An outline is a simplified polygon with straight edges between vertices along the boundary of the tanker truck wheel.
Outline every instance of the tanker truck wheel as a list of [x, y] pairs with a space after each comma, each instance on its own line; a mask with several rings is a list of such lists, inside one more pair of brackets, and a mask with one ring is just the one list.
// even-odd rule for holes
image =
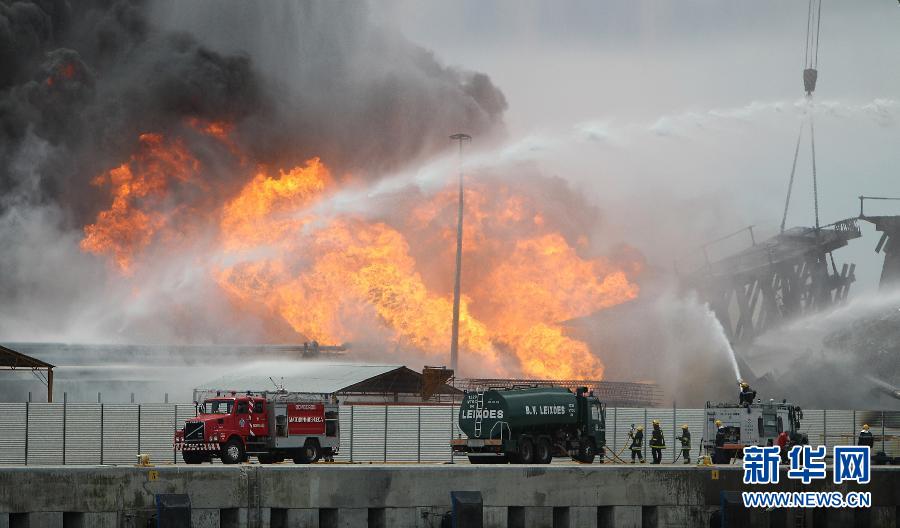
[[482, 455], [468, 455], [468, 459], [471, 464], [506, 464], [508, 461], [506, 456]]
[[552, 460], [552, 448], [549, 440], [545, 438], [541, 438], [537, 441], [534, 458], [535, 463], [540, 464], [550, 464]]
[[518, 444], [518, 450], [516, 454], [516, 462], [522, 464], [530, 464], [534, 462], [534, 445], [531, 439], [527, 437], [523, 437]]
[[594, 461], [596, 453], [596, 449], [593, 439], [583, 443], [578, 455], [574, 459], [578, 462], [591, 464]]

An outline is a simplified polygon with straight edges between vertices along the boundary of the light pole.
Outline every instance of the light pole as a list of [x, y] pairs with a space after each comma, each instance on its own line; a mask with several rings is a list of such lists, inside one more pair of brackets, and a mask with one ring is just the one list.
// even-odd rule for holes
[[450, 368], [456, 373], [458, 366], [458, 348], [459, 324], [461, 270], [462, 248], [463, 224], [464, 195], [463, 188], [462, 150], [464, 142], [472, 140], [471, 136], [463, 133], [458, 133], [450, 136], [450, 139], [458, 142], [459, 148], [459, 184], [456, 261], [454, 291], [452, 325], [450, 360]]

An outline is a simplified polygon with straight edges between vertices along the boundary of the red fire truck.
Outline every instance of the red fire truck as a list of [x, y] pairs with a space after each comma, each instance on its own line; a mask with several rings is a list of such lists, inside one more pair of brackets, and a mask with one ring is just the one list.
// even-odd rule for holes
[[175, 432], [174, 449], [182, 452], [183, 460], [188, 464], [211, 462], [213, 457], [219, 457], [224, 464], [234, 464], [246, 461], [249, 455], [256, 456], [259, 462], [264, 464], [281, 462], [288, 458], [299, 464], [313, 463], [324, 457], [329, 460], [337, 453], [339, 446], [339, 409], [337, 403], [321, 399], [310, 399], [310, 395], [282, 392], [237, 394], [232, 392], [206, 399], [198, 405], [196, 417], [185, 422], [184, 429]]

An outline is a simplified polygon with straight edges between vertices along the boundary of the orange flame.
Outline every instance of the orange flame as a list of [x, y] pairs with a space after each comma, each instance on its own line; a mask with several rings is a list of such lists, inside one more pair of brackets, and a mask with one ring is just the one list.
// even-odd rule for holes
[[229, 250], [254, 247], [259, 245], [270, 244], [280, 240], [304, 224], [306, 220], [293, 214], [323, 192], [331, 180], [330, 173], [317, 157], [307, 161], [304, 167], [296, 167], [287, 172], [281, 171], [279, 178], [272, 178], [261, 171], [246, 185], [238, 196], [224, 206], [222, 224], [225, 247]]
[[549, 234], [538, 238], [518, 241], [509, 258], [497, 266], [484, 281], [477, 285], [474, 296], [481, 301], [478, 311], [496, 332], [496, 338], [510, 345], [527, 375], [541, 378], [602, 379], [603, 365], [584, 343], [565, 336], [561, 322], [636, 298], [638, 287], [629, 281], [623, 272], [615, 270], [601, 260], [586, 260], [579, 257], [560, 234]]
[[110, 186], [113, 199], [109, 209], [100, 212], [95, 222], [84, 227], [85, 236], [80, 244], [82, 250], [96, 254], [110, 254], [121, 271], [129, 273], [135, 254], [150, 244], [153, 236], [166, 222], [165, 211], [160, 211], [170, 180], [187, 181], [199, 170], [199, 163], [179, 141], [166, 142], [160, 134], [142, 134], [139, 139], [139, 149], [130, 161], [94, 178], [92, 184], [98, 186]]
[[[227, 265], [210, 266], [214, 280], [233, 300], [236, 308], [279, 322], [300, 338], [328, 343], [353, 341], [374, 334], [404, 350], [413, 350], [441, 362], [449, 350], [452, 298], [450, 290], [455, 232], [455, 193], [448, 188], [415, 208], [398, 223], [344, 215], [329, 220], [318, 218], [312, 210], [337, 184], [323, 161], [314, 157], [301, 166], [273, 173], [260, 166], [232, 198], [218, 208], [218, 249]], [[488, 373], [517, 374], [542, 378], [603, 378], [603, 363], [585, 343], [567, 336], [563, 322], [636, 298], [639, 289], [628, 277], [640, 264], [619, 265], [605, 259], [581, 256], [589, 244], [581, 233], [567, 237], [553, 227], [559, 224], [559, 214], [543, 209], [539, 201], [508, 187], [487, 189], [471, 184], [466, 191], [465, 254], [460, 324], [460, 347]], [[111, 256], [120, 270], [128, 272], [139, 252], [152, 243], [157, 232], [170, 227], [162, 204], [172, 182], [193, 180], [200, 166], [179, 141], [164, 141], [160, 135], [141, 135], [141, 147], [130, 161], [96, 178], [94, 184], [111, 186], [113, 203], [86, 227], [81, 247], [86, 251]], [[192, 127], [231, 146], [231, 126], [191, 121]]]

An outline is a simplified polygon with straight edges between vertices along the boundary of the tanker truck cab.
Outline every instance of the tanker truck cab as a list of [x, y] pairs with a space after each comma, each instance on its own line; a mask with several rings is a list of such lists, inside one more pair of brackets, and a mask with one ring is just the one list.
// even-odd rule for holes
[[578, 462], [591, 463], [599, 453], [602, 458], [605, 441], [605, 405], [584, 388], [578, 388], [575, 393], [560, 387], [531, 387], [525, 388], [480, 390], [465, 393], [460, 407], [459, 428], [466, 438], [459, 437], [450, 441], [454, 452], [468, 457], [471, 463], [550, 463], [553, 457], [570, 457]]
[[585, 398], [587, 410], [586, 413], [590, 415], [587, 420], [589, 432], [593, 437], [605, 436], [605, 424], [606, 406], [596, 398], [590, 395], [589, 397]]

